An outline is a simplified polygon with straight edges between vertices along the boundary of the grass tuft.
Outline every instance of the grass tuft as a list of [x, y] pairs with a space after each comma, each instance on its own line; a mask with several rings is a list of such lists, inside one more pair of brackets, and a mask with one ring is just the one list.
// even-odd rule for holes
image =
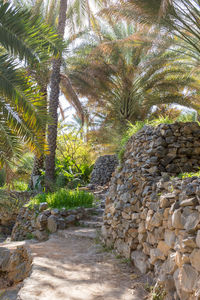
[[38, 205], [43, 202], [47, 202], [50, 209], [51, 208], [56, 208], [60, 209], [62, 208], [71, 209], [79, 207], [83, 207], [88, 208], [92, 207], [94, 202], [94, 198], [93, 194], [83, 191], [77, 189], [75, 190], [67, 190], [63, 188], [54, 193], [45, 193], [36, 195], [35, 197], [31, 199], [27, 206], [32, 208], [35, 206], [33, 205]]

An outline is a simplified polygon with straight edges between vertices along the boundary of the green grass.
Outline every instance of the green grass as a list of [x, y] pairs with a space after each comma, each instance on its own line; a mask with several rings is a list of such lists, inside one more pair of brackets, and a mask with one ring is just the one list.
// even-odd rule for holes
[[198, 172], [194, 172], [186, 173], [188, 172], [184, 173], [180, 173], [178, 176], [178, 178], [184, 179], [187, 178], [196, 177], [200, 177], [200, 169]]
[[34, 205], [38, 205], [43, 202], [47, 202], [50, 209], [51, 208], [56, 208], [60, 209], [62, 208], [71, 209], [79, 207], [83, 207], [88, 208], [92, 207], [94, 202], [94, 195], [85, 191], [81, 191], [77, 189], [75, 190], [67, 190], [63, 188], [54, 193], [47, 193], [39, 194], [34, 197], [30, 201], [27, 205], [29, 207], [34, 207]]
[[9, 185], [5, 184], [1, 187], [0, 188], [1, 190], [5, 190], [9, 188], [12, 190], [17, 191], [27, 191], [28, 189], [28, 183], [27, 183], [23, 181], [14, 180], [16, 181], [12, 181], [14, 182], [8, 186]]

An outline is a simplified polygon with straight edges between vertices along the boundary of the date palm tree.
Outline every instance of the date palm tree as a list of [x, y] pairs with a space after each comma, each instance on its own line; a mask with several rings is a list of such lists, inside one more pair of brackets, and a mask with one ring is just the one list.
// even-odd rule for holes
[[76, 52], [67, 59], [68, 71], [68, 75], [76, 92], [80, 96], [88, 98], [88, 104], [94, 108], [96, 107], [98, 115], [103, 116], [104, 132], [107, 124], [114, 129], [118, 128], [123, 130], [128, 121], [132, 123], [138, 120], [143, 120], [148, 117], [154, 105], [175, 103], [195, 108], [199, 107], [198, 93], [198, 86], [195, 74], [191, 74], [192, 67], [191, 60], [177, 52], [173, 52], [174, 48], [173, 39], [164, 42], [160, 37], [154, 40], [155, 36], [148, 31], [137, 32], [134, 25], [128, 25], [124, 23], [102, 27], [101, 40], [93, 38], [94, 44], [86, 44], [85, 42], [77, 48]]
[[170, 34], [174, 34], [179, 37], [179, 39], [184, 41], [185, 43], [184, 47], [194, 53], [195, 56], [199, 56], [200, 52], [200, 21], [199, 23], [200, 15], [200, 7], [199, 0], [127, 0], [122, 0], [117, 3], [109, 6], [109, 7], [101, 10], [101, 15], [107, 16], [111, 16], [114, 18], [119, 20], [124, 19], [130, 22], [136, 22], [148, 24], [157, 24], [169, 30]]
[[[46, 158], [45, 162], [46, 166], [45, 169], [46, 171], [45, 176], [46, 188], [49, 189], [51, 185], [54, 181], [55, 171], [55, 158], [56, 148], [57, 134], [58, 118], [57, 109], [58, 111], [59, 97], [60, 74], [61, 64], [61, 54], [58, 58], [54, 58], [52, 65], [52, 71], [50, 83], [51, 93], [50, 91], [49, 109], [49, 113], [52, 119], [52, 123], [48, 124], [48, 140], [49, 152]], [[62, 39], [64, 37], [65, 27], [66, 22], [67, 4], [67, 0], [60, 0], [59, 18], [58, 29], [58, 33]]]
[[16, 8], [15, 6], [1, 0], [0, 3], [0, 91], [0, 132], [1, 136], [0, 149], [0, 162], [5, 163], [9, 161], [13, 155], [20, 152], [20, 139], [28, 143], [33, 147], [41, 151], [41, 127], [44, 121], [44, 117], [42, 113], [42, 95], [39, 94], [35, 85], [22, 69], [22, 66], [37, 64], [48, 57], [50, 53], [58, 53], [58, 49], [57, 45], [61, 44], [55, 32], [48, 26], [44, 24], [38, 16], [32, 16], [29, 10]]

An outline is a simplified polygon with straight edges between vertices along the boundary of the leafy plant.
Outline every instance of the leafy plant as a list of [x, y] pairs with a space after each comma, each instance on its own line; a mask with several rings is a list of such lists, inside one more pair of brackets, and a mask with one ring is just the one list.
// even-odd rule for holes
[[188, 172], [184, 173], [180, 173], [178, 176], [178, 178], [184, 179], [187, 178], [196, 177], [200, 177], [200, 170], [197, 172], [189, 172], [191, 173]]
[[52, 208], [56, 208], [60, 209], [63, 208], [70, 209], [78, 207], [84, 207], [88, 208], [93, 206], [94, 200], [94, 195], [85, 191], [78, 190], [71, 190], [61, 189], [54, 193], [45, 193], [36, 195], [35, 197], [31, 199], [27, 206], [32, 207], [34, 207], [34, 205], [38, 205], [43, 202], [47, 202], [49, 207]]

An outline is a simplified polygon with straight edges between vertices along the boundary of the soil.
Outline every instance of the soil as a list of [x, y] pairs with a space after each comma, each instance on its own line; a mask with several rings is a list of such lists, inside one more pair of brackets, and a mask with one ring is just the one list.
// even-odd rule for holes
[[104, 248], [94, 236], [89, 228], [76, 228], [60, 231], [55, 234], [51, 235], [49, 240], [44, 242], [33, 242], [29, 243], [33, 257], [33, 267], [31, 275], [24, 282], [22, 287], [8, 290], [0, 296], [0, 300], [94, 300], [139, 300], [146, 299], [147, 295], [145, 288], [149, 281], [147, 277], [141, 276], [137, 270], [127, 261], [117, 256], [115, 252], [108, 249]]

